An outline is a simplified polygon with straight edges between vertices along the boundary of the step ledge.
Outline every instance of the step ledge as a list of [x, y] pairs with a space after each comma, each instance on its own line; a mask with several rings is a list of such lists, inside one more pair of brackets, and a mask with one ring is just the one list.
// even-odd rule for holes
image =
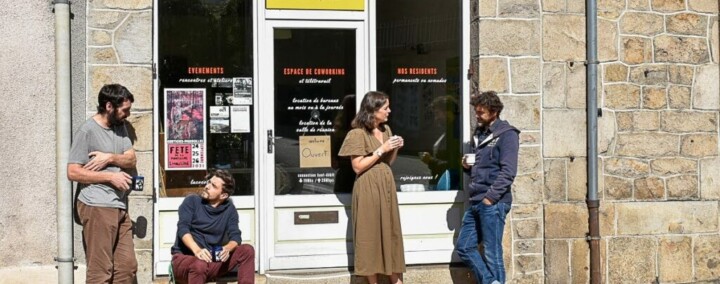
[[[325, 279], [329, 279], [342, 277], [353, 276], [354, 274], [346, 268], [319, 268], [315, 269], [280, 270], [274, 270], [266, 271], [264, 275], [269, 279], [275, 278], [280, 279], [288, 279], [309, 280], [316, 279], [320, 280]], [[462, 266], [443, 264], [422, 264], [418, 265], [408, 265], [406, 273], [412, 273], [416, 271], [437, 270], [467, 270], [467, 268]]]

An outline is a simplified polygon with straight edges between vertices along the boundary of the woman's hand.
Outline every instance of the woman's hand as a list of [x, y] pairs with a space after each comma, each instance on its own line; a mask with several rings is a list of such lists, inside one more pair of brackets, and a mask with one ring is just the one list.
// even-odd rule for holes
[[389, 139], [383, 143], [382, 148], [383, 152], [386, 153], [392, 151], [401, 147], [404, 145], [404, 141], [402, 137], [396, 135], [391, 137]]

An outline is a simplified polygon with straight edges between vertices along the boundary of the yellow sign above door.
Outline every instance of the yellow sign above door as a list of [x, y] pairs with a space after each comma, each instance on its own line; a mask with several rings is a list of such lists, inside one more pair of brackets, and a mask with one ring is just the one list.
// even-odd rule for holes
[[266, 9], [280, 9], [303, 10], [336, 10], [359, 11], [364, 11], [365, 0], [266, 0]]

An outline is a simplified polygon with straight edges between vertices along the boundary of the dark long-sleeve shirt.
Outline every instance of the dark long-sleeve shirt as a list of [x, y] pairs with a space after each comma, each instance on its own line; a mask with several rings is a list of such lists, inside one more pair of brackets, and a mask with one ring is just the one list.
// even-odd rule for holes
[[206, 203], [199, 195], [189, 195], [184, 200], [179, 209], [179, 219], [177, 225], [177, 233], [175, 243], [171, 250], [172, 254], [179, 253], [193, 255], [193, 252], [182, 242], [182, 238], [185, 234], [190, 233], [197, 244], [202, 248], [210, 249], [212, 245], [223, 245], [232, 240], [241, 245], [241, 233], [238, 226], [238, 214], [236, 208], [230, 199], [215, 208]]

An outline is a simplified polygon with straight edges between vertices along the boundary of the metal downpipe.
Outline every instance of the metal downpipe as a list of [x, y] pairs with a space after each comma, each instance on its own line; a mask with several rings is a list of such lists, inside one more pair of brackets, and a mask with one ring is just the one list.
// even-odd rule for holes
[[586, 0], [586, 40], [587, 44], [586, 51], [587, 69], [586, 76], [586, 83], [587, 145], [587, 183], [588, 187], [587, 198], [587, 204], [589, 212], [589, 234], [587, 238], [590, 244], [590, 283], [595, 284], [601, 283], [601, 269], [599, 219], [598, 207], [599, 209], [598, 191], [597, 160], [598, 162], [597, 121], [598, 116], [597, 99], [597, 67], [599, 63], [597, 57], [597, 4], [596, 0]]
[[55, 23], [56, 93], [56, 168], [57, 202], [57, 225], [58, 249], [57, 254], [58, 284], [71, 284], [74, 280], [73, 231], [72, 208], [72, 185], [67, 176], [67, 163], [71, 141], [71, 74], [70, 51], [70, 12], [68, 0], [54, 0]]

